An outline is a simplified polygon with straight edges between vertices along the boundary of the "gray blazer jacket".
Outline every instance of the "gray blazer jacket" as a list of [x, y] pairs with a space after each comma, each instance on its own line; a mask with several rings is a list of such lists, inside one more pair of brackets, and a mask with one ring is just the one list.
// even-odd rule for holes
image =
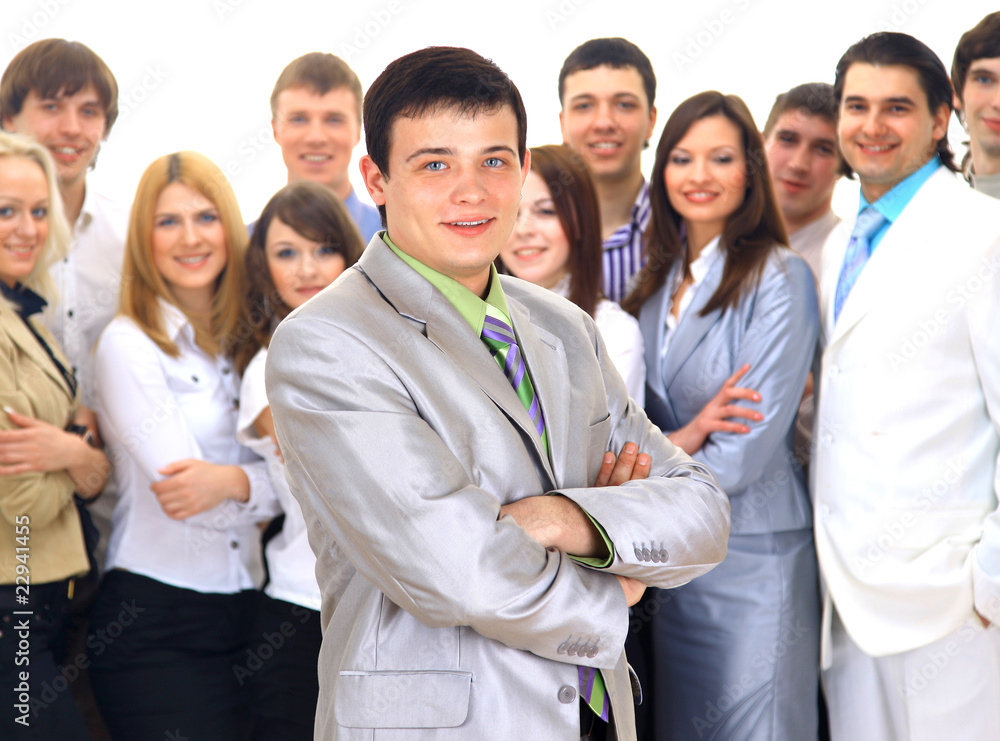
[[783, 247], [768, 260], [757, 288], [743, 297], [733, 309], [700, 314], [721, 281], [725, 260], [716, 261], [697, 291], [664, 354], [663, 349], [666, 316], [672, 306], [671, 279], [643, 305], [639, 318], [646, 353], [647, 373], [646, 409], [653, 422], [669, 433], [688, 423], [717, 393], [726, 379], [748, 362], [751, 368], [738, 385], [757, 390], [763, 398], [759, 404], [746, 404], [764, 414], [764, 422], [749, 422], [749, 434], [712, 434], [693, 457], [710, 467], [732, 502], [732, 534], [758, 534], [811, 528], [812, 516], [805, 478], [793, 455], [794, 422], [809, 371], [815, 357], [819, 330], [818, 303], [813, 275], [805, 260]]
[[[615, 572], [663, 587], [680, 585], [712, 568], [725, 557], [729, 522], [728, 501], [707, 469], [670, 444], [631, 401], [589, 317], [555, 294], [515, 279], [502, 278], [515, 329], [545, 416], [551, 450], [551, 463], [522, 405], [485, 346], [446, 298], [374, 237], [356, 267], [285, 320], [274, 335], [267, 358], [266, 383], [289, 483], [307, 519], [323, 599], [317, 739], [485, 739], [513, 733], [524, 739], [579, 739], [578, 664], [603, 669], [620, 739], [634, 739], [633, 701], [623, 647], [630, 617]], [[614, 544], [614, 561], [607, 570], [589, 569], [559, 552], [545, 550], [508, 517], [498, 520], [500, 505], [543, 492], [559, 492], [575, 501], [604, 527]], [[632, 440], [653, 457], [651, 478], [612, 488], [592, 488], [605, 450], [617, 450]]]

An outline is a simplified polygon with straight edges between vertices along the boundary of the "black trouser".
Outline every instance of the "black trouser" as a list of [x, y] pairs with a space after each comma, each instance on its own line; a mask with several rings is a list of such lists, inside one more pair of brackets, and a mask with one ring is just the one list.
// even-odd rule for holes
[[161, 741], [168, 737], [237, 741], [249, 738], [251, 718], [248, 690], [238, 682], [236, 668], [244, 658], [257, 593], [251, 590], [233, 594], [209, 594], [171, 586], [136, 574], [115, 570], [106, 574], [89, 622], [91, 627], [87, 642], [92, 663], [90, 674], [95, 696], [112, 737], [117, 741]]
[[312, 741], [319, 688], [317, 666], [322, 637], [319, 612], [291, 603], [261, 595], [256, 621], [238, 672], [250, 689], [253, 702], [254, 728], [253, 741]]
[[69, 681], [79, 674], [78, 666], [61, 667], [65, 658], [69, 603], [69, 581], [29, 585], [29, 604], [19, 605], [16, 600], [18, 593], [13, 585], [0, 585], [0, 739], [37, 739], [41, 741], [88, 741], [89, 735], [69, 687]]

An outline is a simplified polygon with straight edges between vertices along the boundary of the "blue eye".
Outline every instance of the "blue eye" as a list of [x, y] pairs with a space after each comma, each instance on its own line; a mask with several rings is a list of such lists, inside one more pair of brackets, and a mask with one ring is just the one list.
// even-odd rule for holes
[[32, 210], [32, 217], [37, 220], [43, 220], [47, 218], [48, 211], [48, 207], [38, 207]]
[[322, 245], [316, 249], [316, 254], [322, 257], [326, 257], [338, 254], [338, 251], [336, 247], [329, 245]]
[[425, 167], [430, 170], [435, 171], [440, 171], [445, 169], [445, 164], [440, 161], [435, 161], [428, 163]]
[[218, 221], [219, 217], [217, 213], [213, 211], [200, 213], [198, 219], [205, 223], [210, 223]]
[[157, 219], [154, 224], [157, 227], [169, 227], [175, 225], [176, 221], [173, 216], [164, 216]]
[[670, 159], [670, 164], [681, 165], [687, 165], [690, 161], [688, 157], [683, 155], [672, 155]]
[[716, 157], [716, 162], [720, 164], [727, 164], [732, 163], [733, 159], [732, 155], [720, 155]]
[[283, 260], [290, 259], [294, 258], [297, 254], [295, 249], [288, 247], [286, 247], [281, 249], [276, 253], [276, 257]]
[[14, 208], [9, 206], [0, 207], [0, 218], [9, 218], [13, 216], [15, 212]]

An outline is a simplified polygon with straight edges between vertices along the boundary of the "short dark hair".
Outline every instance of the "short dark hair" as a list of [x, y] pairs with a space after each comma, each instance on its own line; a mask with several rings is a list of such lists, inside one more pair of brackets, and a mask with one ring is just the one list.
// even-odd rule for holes
[[274, 328], [291, 310], [278, 293], [267, 264], [266, 247], [268, 230], [276, 217], [306, 239], [331, 247], [344, 258], [346, 268], [356, 264], [364, 246], [361, 237], [346, 208], [329, 188], [313, 181], [301, 180], [290, 183], [281, 189], [268, 201], [254, 227], [245, 256], [247, 291], [244, 301], [243, 323], [233, 341], [233, 356], [238, 372], [242, 373], [260, 348], [267, 347]]
[[546, 183], [561, 227], [569, 244], [567, 267], [570, 277], [569, 294], [567, 298], [593, 317], [601, 298], [602, 258], [603, 252], [599, 201], [589, 168], [584, 160], [567, 145], [546, 145], [531, 148], [531, 171], [539, 175]]
[[358, 120], [360, 123], [362, 114], [361, 109], [363, 94], [360, 80], [352, 68], [341, 58], [331, 53], [311, 52], [295, 59], [283, 69], [273, 89], [270, 99], [272, 118], [276, 116], [279, 94], [288, 88], [303, 87], [310, 89], [321, 96], [336, 88], [346, 88], [355, 94]]
[[951, 72], [951, 78], [957, 98], [964, 104], [964, 87], [969, 70], [973, 62], [979, 59], [1000, 57], [1000, 11], [986, 15], [975, 27], [964, 33], [956, 47]]
[[640, 48], [633, 43], [621, 37], [590, 39], [573, 50], [565, 60], [559, 73], [558, 84], [559, 101], [562, 105], [566, 78], [575, 72], [588, 70], [601, 66], [606, 66], [616, 69], [632, 67], [640, 74], [647, 99], [648, 107], [652, 109], [655, 101], [656, 79], [650, 60]]
[[[400, 118], [417, 118], [430, 111], [453, 108], [464, 114], [493, 113], [510, 106], [517, 122], [518, 153], [521, 164], [525, 162], [527, 118], [521, 95], [509, 76], [492, 61], [466, 48], [450, 47], [429, 47], [401, 57], [389, 64], [370, 87], [364, 99], [363, 114], [367, 152], [382, 174], [389, 178], [389, 155], [393, 124]], [[384, 226], [386, 221], [384, 204], [379, 209]]]
[[779, 245], [788, 245], [787, 233], [774, 191], [763, 147], [763, 139], [744, 101], [737, 96], [708, 90], [691, 97], [678, 106], [667, 121], [658, 144], [652, 178], [649, 186], [651, 217], [645, 236], [648, 261], [637, 276], [635, 287], [621, 305], [636, 317], [643, 304], [664, 284], [674, 265], [679, 263], [687, 271], [685, 246], [681, 236], [682, 217], [671, 205], [665, 182], [665, 170], [672, 151], [697, 121], [713, 116], [722, 115], [740, 131], [745, 157], [745, 196], [741, 204], [727, 218], [719, 243], [726, 256], [721, 282], [700, 313], [704, 316], [718, 309], [725, 310], [735, 306], [745, 292], [757, 285], [769, 257]]
[[[913, 69], [926, 96], [929, 110], [933, 115], [942, 104], [947, 106], [949, 113], [953, 110], [953, 92], [947, 71], [938, 56], [924, 43], [909, 35], [896, 32], [879, 32], [863, 38], [848, 49], [838, 62], [834, 87], [838, 107], [842, 101], [846, 75], [852, 64], [861, 63], [876, 66], [905, 66]], [[936, 151], [943, 164], [953, 171], [958, 171], [946, 131], [936, 145]]]
[[[820, 116], [831, 124], [836, 131], [838, 120], [838, 107], [833, 86], [827, 83], [804, 83], [780, 94], [776, 98], [766, 121], [763, 131], [765, 142], [771, 134], [779, 118], [789, 111], [802, 111], [811, 116]], [[841, 155], [839, 143], [835, 134], [834, 141], [837, 151], [840, 174], [849, 178], [853, 176], [853, 171]]]
[[98, 55], [82, 43], [53, 38], [35, 42], [22, 49], [9, 63], [0, 80], [0, 119], [17, 116], [22, 110], [25, 98], [32, 92], [44, 99], [51, 99], [61, 95], [73, 95], [89, 85], [93, 86], [104, 109], [105, 121], [104, 137], [109, 134], [118, 116], [118, 84], [110, 69]]

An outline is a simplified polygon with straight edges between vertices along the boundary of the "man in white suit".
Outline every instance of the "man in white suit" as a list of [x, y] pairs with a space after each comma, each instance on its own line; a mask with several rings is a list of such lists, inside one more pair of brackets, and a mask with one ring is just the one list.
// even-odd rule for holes
[[632, 688], [623, 652], [629, 609], [647, 584], [676, 587], [714, 567], [725, 555], [729, 524], [728, 501], [707, 469], [673, 446], [631, 401], [589, 317], [568, 302], [522, 281], [498, 277], [492, 263], [512, 230], [527, 167], [524, 106], [515, 86], [493, 63], [466, 49], [430, 48], [397, 59], [372, 85], [363, 104], [368, 153], [361, 162], [364, 179], [388, 229], [374, 236], [357, 266], [283, 322], [270, 345], [266, 383], [289, 483], [307, 518], [323, 599], [317, 739], [401, 738], [477, 739], [513, 736], [526, 739], [635, 738]]
[[842, 154], [861, 179], [858, 219], [832, 235], [825, 248], [821, 290], [823, 348], [812, 468], [817, 552], [826, 589], [824, 624], [824, 677], [833, 740], [902, 741], [1000, 738], [1000, 621], [1000, 524], [996, 497], [1000, 418], [1000, 279], [1000, 203], [969, 189], [958, 176], [946, 135], [952, 95], [944, 64], [924, 44], [905, 34], [879, 32], [850, 47], [838, 64], [835, 88], [840, 112], [838, 132]]

